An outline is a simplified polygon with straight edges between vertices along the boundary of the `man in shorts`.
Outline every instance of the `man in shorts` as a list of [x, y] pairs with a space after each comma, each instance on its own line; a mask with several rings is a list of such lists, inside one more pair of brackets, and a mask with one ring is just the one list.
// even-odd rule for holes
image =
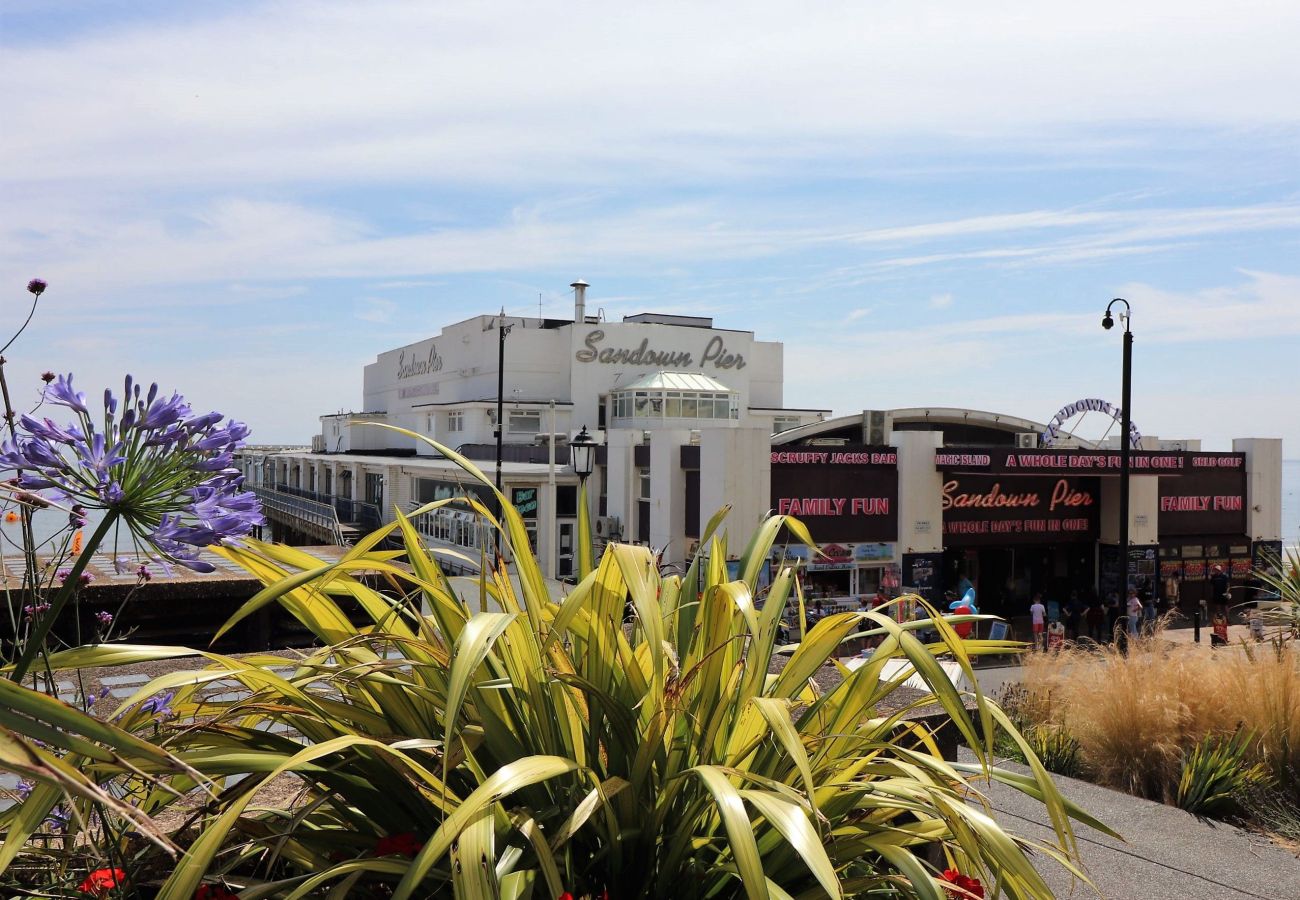
[[1046, 649], [1046, 608], [1043, 603], [1041, 593], [1036, 593], [1030, 608], [1034, 645], [1037, 649]]

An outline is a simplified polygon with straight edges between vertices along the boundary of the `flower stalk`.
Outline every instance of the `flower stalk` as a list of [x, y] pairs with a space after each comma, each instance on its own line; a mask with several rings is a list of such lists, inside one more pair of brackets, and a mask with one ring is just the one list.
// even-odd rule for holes
[[53, 625], [66, 605], [79, 588], [81, 576], [93, 553], [116, 523], [117, 515], [110, 511], [99, 524], [92, 536], [85, 551], [77, 556], [59, 590], [50, 601], [50, 609], [33, 622], [31, 631], [18, 659], [9, 673], [11, 681], [21, 682], [38, 653], [44, 652], [46, 639]]

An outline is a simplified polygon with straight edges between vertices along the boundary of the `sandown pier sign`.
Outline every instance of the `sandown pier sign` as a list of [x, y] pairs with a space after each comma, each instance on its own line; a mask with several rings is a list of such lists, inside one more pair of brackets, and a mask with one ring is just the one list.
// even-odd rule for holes
[[[1042, 435], [1043, 446], [1052, 446], [1059, 435], [1062, 426], [1071, 419], [1089, 412], [1101, 412], [1118, 422], [1122, 420], [1122, 410], [1106, 401], [1094, 398], [1088, 398], [1079, 400], [1062, 407], [1050, 421]], [[1141, 443], [1141, 435], [1135, 424], [1129, 422], [1129, 436], [1130, 446], [1139, 447]]]
[[742, 355], [729, 350], [721, 336], [713, 335], [699, 354], [680, 348], [665, 348], [651, 346], [648, 337], [634, 347], [601, 346], [607, 337], [603, 330], [597, 329], [588, 333], [583, 340], [584, 348], [575, 352], [576, 362], [632, 366], [680, 371], [689, 367], [705, 368], [707, 364], [719, 369], [743, 369], [748, 364]]
[[430, 344], [427, 356], [413, 356], [408, 358], [406, 350], [402, 350], [399, 355], [397, 376], [399, 380], [439, 372], [443, 366], [443, 361], [437, 351], [435, 344]]

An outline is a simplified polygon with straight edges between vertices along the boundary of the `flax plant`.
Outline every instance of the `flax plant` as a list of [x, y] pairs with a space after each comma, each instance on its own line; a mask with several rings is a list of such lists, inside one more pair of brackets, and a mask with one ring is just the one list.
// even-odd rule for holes
[[[278, 602], [318, 636], [322, 646], [278, 673], [284, 657], [206, 655], [209, 668], [162, 676], [120, 705], [112, 725], [40, 702], [18, 685], [0, 679], [0, 723], [42, 784], [1, 821], [0, 872], [14, 872], [43, 852], [29, 840], [66, 790], [108, 790], [157, 824], [155, 843], [130, 842], [132, 884], [149, 886], [160, 900], [188, 900], [206, 885], [225, 884], [246, 900], [311, 897], [404, 898], [610, 898], [975, 897], [970, 885], [982, 884], [990, 897], [1047, 898], [1053, 895], [1028, 858], [1040, 852], [1079, 874], [1070, 817], [1104, 828], [1065, 800], [1000, 708], [978, 692], [959, 694], [938, 663], [948, 653], [973, 685], [972, 655], [1009, 652], [1006, 642], [960, 641], [946, 618], [900, 625], [880, 611], [836, 613], [814, 624], [796, 645], [780, 646], [777, 629], [787, 603], [798, 603], [798, 574], [782, 568], [760, 602], [758, 577], [782, 531], [812, 543], [801, 522], [781, 515], [762, 522], [740, 555], [740, 578], [729, 579], [719, 513], [685, 575], [663, 576], [648, 548], [612, 544], [567, 596], [550, 596], [519, 514], [500, 495], [501, 517], [472, 497], [443, 500], [403, 513], [329, 565], [295, 549], [256, 542], [220, 550], [266, 584], [222, 628]], [[474, 579], [449, 579], [414, 527], [417, 517], [449, 502], [468, 506], [500, 532], [508, 557]], [[1056, 837], [1046, 844], [1017, 837], [995, 821], [976, 789], [988, 778], [1005, 782], [1044, 802]], [[937, 703], [978, 758], [973, 764], [944, 761], [930, 732], [904, 717], [916, 705]], [[107, 665], [174, 654], [162, 648], [116, 646], [55, 654], [51, 666]], [[998, 770], [989, 760], [997, 731], [1010, 732], [1030, 760], [1029, 776]], [[860, 635], [881, 639], [860, 668], [850, 672], [835, 659], [842, 642]], [[930, 684], [930, 693], [893, 711], [885, 701], [915, 672]], [[490, 490], [492, 481], [448, 448], [432, 444]], [[840, 683], [822, 691], [812, 677], [828, 665], [840, 668]], [[258, 806], [288, 780], [297, 798]], [[98, 837], [86, 831], [70, 842], [87, 858]], [[204, 689], [216, 681], [236, 681], [241, 690], [208, 696]], [[909, 662], [892, 680], [880, 680], [887, 659]], [[162, 691], [172, 716], [160, 725], [156, 711]], [[924, 628], [940, 636], [929, 646], [915, 636]], [[169, 842], [185, 849], [173, 862], [164, 853]], [[50, 747], [37, 748], [19, 734], [39, 735]], [[377, 549], [393, 538], [401, 550]]]

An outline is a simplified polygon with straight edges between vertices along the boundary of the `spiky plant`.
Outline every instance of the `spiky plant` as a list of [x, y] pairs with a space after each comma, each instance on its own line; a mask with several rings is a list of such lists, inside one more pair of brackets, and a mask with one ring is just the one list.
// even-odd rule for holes
[[[297, 661], [287, 678], [271, 670], [282, 657], [207, 655], [210, 668], [160, 677], [122, 705], [116, 724], [100, 723], [0, 679], [0, 721], [42, 785], [4, 818], [0, 870], [37, 858], [70, 883], [88, 867], [120, 859], [135, 884], [156, 884], [160, 900], [190, 900], [201, 885], [222, 878], [244, 898], [351, 897], [555, 898], [561, 895], [659, 898], [918, 897], [941, 900], [964, 895], [940, 869], [983, 880], [994, 896], [1047, 898], [1052, 893], [1026, 857], [1031, 846], [1075, 870], [1076, 850], [1068, 816], [1103, 827], [1064, 799], [1000, 708], [978, 692], [961, 696], [935, 658], [949, 653], [973, 685], [971, 654], [1009, 652], [1009, 644], [959, 640], [945, 619], [899, 625], [881, 612], [840, 613], [821, 620], [793, 647], [776, 642], [781, 612], [798, 588], [795, 570], [779, 570], [762, 605], [755, 604], [759, 574], [780, 531], [811, 541], [800, 522], [780, 516], [763, 521], [740, 557], [740, 579], [729, 579], [716, 516], [685, 576], [661, 576], [649, 549], [615, 544], [565, 597], [549, 595], [521, 518], [502, 496], [503, 520], [468, 496], [402, 514], [329, 565], [291, 548], [255, 543], [225, 552], [267, 584], [223, 628], [277, 601], [320, 637], [322, 647]], [[513, 561], [470, 580], [448, 579], [412, 524], [416, 516], [451, 501], [467, 505], [500, 531]], [[974, 783], [992, 777], [1043, 801], [1057, 836], [1043, 846], [1009, 834], [981, 803]], [[974, 764], [944, 761], [929, 733], [904, 718], [913, 705], [939, 703], [978, 758]], [[845, 640], [863, 634], [883, 639], [865, 664], [823, 692], [813, 679]], [[64, 793], [59, 773], [82, 791], [61, 853], [30, 839]], [[53, 656], [52, 666], [99, 665], [165, 656], [177, 651], [115, 646]], [[988, 763], [998, 730], [1011, 734], [1030, 758], [1031, 777], [1000, 771]], [[155, 845], [126, 836], [125, 812], [102, 804], [129, 795], [154, 828]], [[914, 672], [931, 685], [931, 694], [889, 713], [882, 703]], [[236, 681], [242, 690], [205, 697], [204, 687], [218, 679]], [[885, 661], [901, 656], [910, 662], [892, 680], [880, 681]], [[170, 719], [141, 704], [166, 690]], [[469, 462], [435, 444], [490, 489], [492, 483]], [[390, 536], [403, 542], [401, 551], [374, 549]], [[937, 631], [937, 643], [921, 644], [916, 629]], [[164, 855], [168, 842], [184, 849], [175, 863]], [[299, 793], [275, 792], [288, 779]], [[625, 604], [637, 615], [625, 628]]]

